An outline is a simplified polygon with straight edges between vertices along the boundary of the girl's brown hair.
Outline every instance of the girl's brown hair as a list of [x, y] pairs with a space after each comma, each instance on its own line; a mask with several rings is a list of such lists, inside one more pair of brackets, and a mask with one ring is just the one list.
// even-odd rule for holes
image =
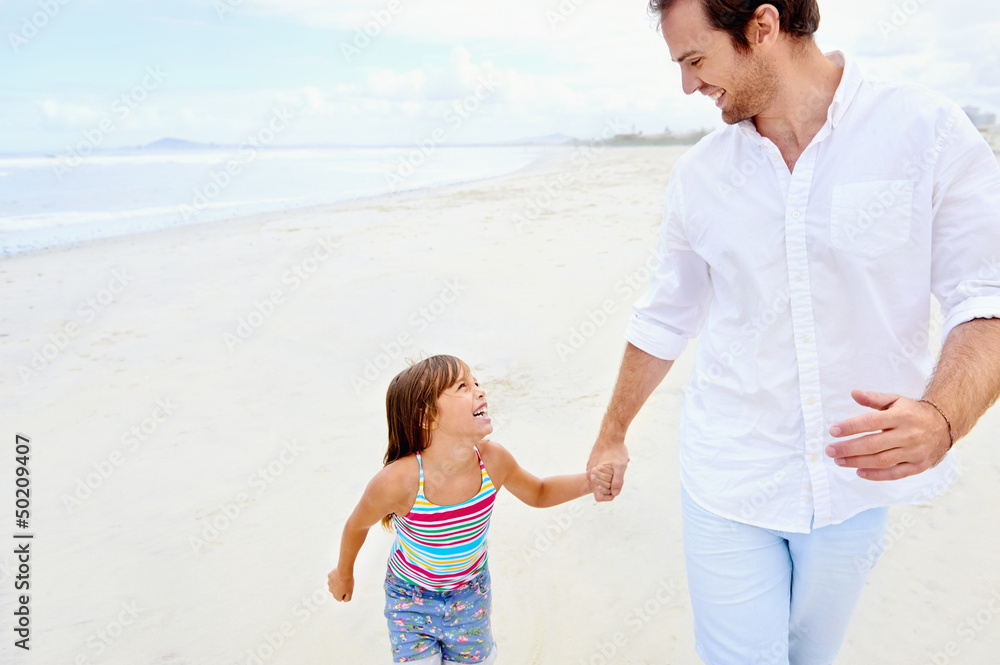
[[[447, 355], [436, 355], [414, 363], [391, 380], [386, 396], [386, 411], [388, 426], [388, 447], [382, 463], [386, 465], [419, 451], [425, 450], [430, 444], [431, 434], [430, 424], [437, 416], [437, 400], [444, 391], [451, 386], [468, 370], [468, 366], [458, 358]], [[381, 524], [387, 529], [391, 524], [392, 513], [383, 517]]]

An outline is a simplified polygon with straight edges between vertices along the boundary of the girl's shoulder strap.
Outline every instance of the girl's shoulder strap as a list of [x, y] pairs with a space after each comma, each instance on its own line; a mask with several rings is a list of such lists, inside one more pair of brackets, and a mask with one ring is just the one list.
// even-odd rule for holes
[[479, 460], [479, 463], [481, 471], [482, 486], [486, 486], [488, 481], [492, 485], [492, 480], [489, 475], [482, 457], [479, 451], [477, 446], [473, 446]]
[[420, 451], [416, 451], [415, 455], [418, 463], [419, 476], [418, 477], [418, 497], [424, 497], [424, 471], [422, 465], [422, 457]]

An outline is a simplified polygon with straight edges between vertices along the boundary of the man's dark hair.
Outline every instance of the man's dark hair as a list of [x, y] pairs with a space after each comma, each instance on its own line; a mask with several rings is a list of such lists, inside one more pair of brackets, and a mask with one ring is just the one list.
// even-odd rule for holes
[[[761, 5], [770, 4], [776, 8], [780, 17], [780, 29], [796, 41], [809, 38], [815, 33], [819, 26], [820, 14], [817, 0], [772, 0], [768, 2], [753, 0], [694, 0], [701, 3], [710, 26], [728, 33], [736, 50], [745, 53], [751, 49], [747, 34], [747, 28], [755, 12]], [[649, 10], [652, 15], [658, 15], [661, 19], [678, 0], [649, 0]]]

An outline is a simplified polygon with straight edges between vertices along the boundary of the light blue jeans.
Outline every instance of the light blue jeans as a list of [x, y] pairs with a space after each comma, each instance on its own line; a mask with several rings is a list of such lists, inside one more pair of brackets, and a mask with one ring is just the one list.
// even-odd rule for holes
[[491, 627], [491, 581], [488, 568], [484, 568], [479, 575], [455, 589], [440, 591], [429, 590], [402, 579], [388, 569], [384, 586], [386, 597], [385, 609], [394, 663], [408, 662], [414, 665], [471, 664], [488, 665], [496, 661], [497, 653]]
[[759, 528], [720, 517], [699, 506], [682, 487], [683, 538], [690, 596], [693, 610], [696, 650], [707, 665], [831, 665], [839, 651], [867, 576], [884, 548], [888, 508], [867, 510], [840, 524], [823, 527], [804, 534]]

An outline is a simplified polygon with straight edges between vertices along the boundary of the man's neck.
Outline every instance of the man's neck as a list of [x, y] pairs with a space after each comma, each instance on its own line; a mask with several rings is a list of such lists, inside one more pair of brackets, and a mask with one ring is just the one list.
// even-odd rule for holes
[[805, 51], [786, 60], [787, 64], [779, 73], [782, 87], [774, 103], [770, 108], [753, 118], [758, 132], [772, 141], [780, 150], [790, 171], [799, 157], [826, 122], [828, 110], [841, 80], [843, 70], [825, 56], [813, 42], [802, 47]]

